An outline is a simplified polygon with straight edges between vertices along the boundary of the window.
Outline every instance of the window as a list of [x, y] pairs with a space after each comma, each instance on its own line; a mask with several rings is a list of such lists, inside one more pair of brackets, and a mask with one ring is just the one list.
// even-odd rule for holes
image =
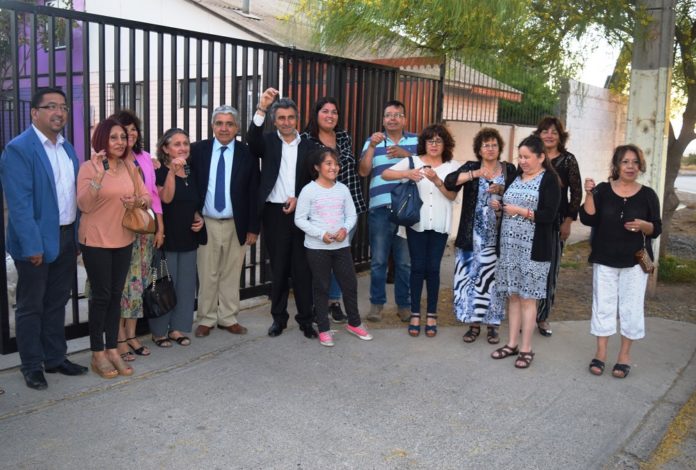
[[[188, 79], [188, 107], [195, 107], [198, 105], [197, 100], [197, 96], [196, 79]], [[203, 78], [200, 80], [201, 84], [201, 107], [207, 107], [208, 99], [208, 78]], [[179, 107], [184, 108], [184, 80], [179, 80]]]
[[111, 83], [107, 90], [107, 115], [114, 113], [118, 109], [131, 109], [131, 93], [135, 92], [135, 109], [132, 109], [138, 117], [142, 119], [144, 112], [144, 105], [142, 97], [144, 82], [136, 82], [133, 88], [130, 83], [120, 83], [119, 102], [117, 106], [115, 102], [115, 83]]

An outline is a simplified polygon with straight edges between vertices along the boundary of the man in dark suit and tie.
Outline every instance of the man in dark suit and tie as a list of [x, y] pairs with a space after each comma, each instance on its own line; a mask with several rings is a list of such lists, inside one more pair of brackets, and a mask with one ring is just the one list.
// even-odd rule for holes
[[87, 372], [87, 368], [66, 359], [67, 346], [64, 333], [65, 309], [75, 277], [77, 249], [75, 224], [77, 216], [76, 193], [76, 181], [78, 162], [74, 148], [60, 133], [67, 122], [69, 110], [63, 90], [55, 88], [41, 88], [35, 93], [31, 101], [32, 126], [8, 143], [0, 161], [0, 174], [8, 208], [8, 220], [6, 246], [14, 261], [17, 271], [16, 338], [21, 361], [21, 370], [27, 386], [40, 391], [48, 386], [43, 372], [70, 375], [80, 375]]
[[234, 334], [245, 334], [248, 330], [239, 323], [237, 317], [240, 308], [239, 287], [247, 246], [255, 243], [259, 232], [259, 223], [255, 198], [258, 186], [258, 165], [250, 155], [246, 144], [235, 140], [238, 130], [239, 115], [234, 107], [223, 105], [214, 110], [211, 117], [214, 138], [197, 142], [191, 145], [191, 168], [199, 188], [200, 210], [204, 218], [207, 234], [207, 244], [198, 246], [197, 265], [200, 285], [198, 299], [198, 326], [195, 332], [196, 337], [206, 337], [215, 326]]
[[[274, 103], [279, 91], [269, 87], [262, 95], [247, 135], [247, 140], [252, 154], [262, 161], [261, 179], [258, 194], [258, 212], [263, 222], [264, 236], [272, 270], [271, 312], [274, 320], [268, 331], [269, 336], [279, 336], [286, 327], [289, 316], [287, 309], [289, 290], [289, 278], [292, 277], [297, 314], [295, 318], [306, 338], [316, 338], [317, 334], [312, 325], [313, 311], [311, 276], [304, 249], [304, 233], [294, 225], [294, 212], [298, 195], [303, 187], [312, 180], [308, 162], [309, 154], [316, 148], [315, 144], [300, 138], [297, 131], [298, 109], [291, 99], [283, 98]], [[276, 130], [264, 134], [262, 127], [268, 110]]]

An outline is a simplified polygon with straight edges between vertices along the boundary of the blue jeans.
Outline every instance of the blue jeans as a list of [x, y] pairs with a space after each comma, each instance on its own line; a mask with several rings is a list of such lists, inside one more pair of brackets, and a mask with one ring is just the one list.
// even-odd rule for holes
[[408, 244], [411, 261], [410, 283], [411, 295], [411, 312], [420, 314], [420, 307], [423, 284], [425, 280], [427, 291], [427, 313], [437, 313], [437, 307], [440, 282], [440, 266], [446, 245], [448, 235], [430, 230], [419, 232], [407, 227]]
[[[336, 301], [340, 300], [342, 296], [342, 292], [332, 269], [330, 276], [330, 285], [328, 293], [328, 297], [329, 301]], [[349, 242], [353, 242], [352, 241], [357, 230], [357, 222], [350, 231], [348, 235]]]
[[385, 206], [369, 210], [368, 219], [371, 259], [370, 303], [374, 305], [384, 305], [386, 301], [386, 279], [388, 262], [390, 251], [393, 255], [395, 270], [395, 282], [394, 293], [397, 306], [406, 308], [410, 305], [409, 292], [410, 259], [406, 240], [396, 235], [397, 226], [389, 221], [389, 208]]

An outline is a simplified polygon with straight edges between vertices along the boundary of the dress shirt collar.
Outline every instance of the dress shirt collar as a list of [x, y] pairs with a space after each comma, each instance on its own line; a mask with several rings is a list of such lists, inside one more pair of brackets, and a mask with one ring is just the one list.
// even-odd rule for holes
[[295, 137], [293, 141], [289, 143], [283, 138], [279, 131], [276, 131], [279, 139], [280, 139], [282, 143], [292, 146], [298, 146], [301, 140], [300, 134], [296, 131], [295, 133]]
[[[47, 141], [51, 143], [51, 145], [54, 145], [47, 136], [46, 136], [33, 124], [32, 123], [32, 127], [36, 134], [43, 146], [44, 145], [45, 145]], [[65, 139], [60, 132], [57, 136], [56, 143], [55, 145], [63, 145]]]

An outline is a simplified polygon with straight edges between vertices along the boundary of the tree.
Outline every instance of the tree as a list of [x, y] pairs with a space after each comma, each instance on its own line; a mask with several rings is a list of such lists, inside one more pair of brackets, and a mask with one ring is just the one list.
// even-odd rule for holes
[[[637, 7], [635, 0], [584, 0], [580, 2], [552, 2], [541, 0], [301, 0], [298, 10], [313, 22], [318, 42], [338, 48], [344, 47], [382, 48], [397, 45], [403, 50], [422, 51], [432, 54], [458, 56], [474, 67], [479, 63], [492, 65], [502, 72], [495, 77], [504, 81], [504, 73], [516, 73], [519, 67], [530, 66], [543, 71], [553, 88], [564, 77], [573, 76], [581, 64], [586, 51], [572, 52], [571, 43], [597, 30], [610, 42], [622, 48], [611, 83], [616, 92], [624, 92], [628, 83], [631, 49], [636, 21], [644, 21], [647, 15]], [[676, 22], [673, 79], [673, 103], [683, 104], [683, 125], [678, 136], [670, 123], [663, 213], [663, 251], [669, 242], [669, 223], [679, 203], [674, 187], [682, 156], [686, 148], [696, 137], [696, 0], [675, 0]]]

